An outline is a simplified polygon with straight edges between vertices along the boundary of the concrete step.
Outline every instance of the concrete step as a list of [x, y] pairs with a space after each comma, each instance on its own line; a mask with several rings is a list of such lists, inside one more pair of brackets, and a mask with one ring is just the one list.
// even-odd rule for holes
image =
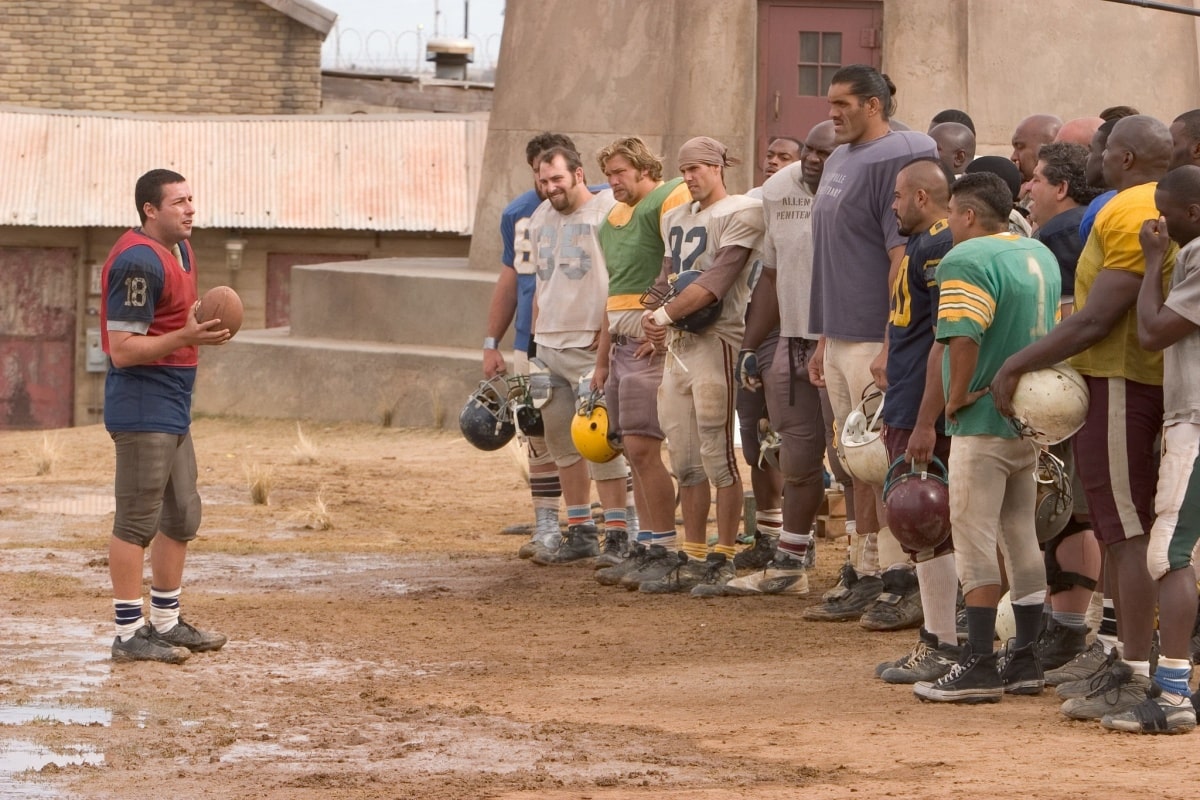
[[[290, 320], [292, 337], [462, 348], [478, 352], [486, 332], [486, 316], [497, 275], [494, 271], [468, 270], [466, 258], [413, 259], [393, 258], [353, 262], [297, 266], [291, 272]], [[511, 350], [511, 330], [502, 347]]]
[[[429, 427], [457, 430], [459, 413], [482, 378], [479, 344], [466, 348], [295, 336], [292, 328], [275, 328], [264, 330], [243, 330], [227, 346], [202, 347], [193, 407], [196, 414], [337, 421], [361, 421], [396, 427]], [[351, 307], [350, 321], [359, 318], [356, 307]]]

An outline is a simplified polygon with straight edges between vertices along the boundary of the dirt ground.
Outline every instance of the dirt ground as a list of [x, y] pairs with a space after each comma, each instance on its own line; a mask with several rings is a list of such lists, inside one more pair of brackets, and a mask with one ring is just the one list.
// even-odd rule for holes
[[[798, 613], [833, 583], [845, 549], [822, 542], [808, 599], [645, 596], [596, 584], [587, 566], [537, 567], [514, 556], [523, 537], [500, 532], [531, 517], [526, 488], [513, 454], [476, 452], [454, 433], [202, 418], [193, 426], [206, 510], [201, 536], [191, 549], [182, 600], [186, 618], [229, 635], [229, 645], [179, 666], [110, 663], [111, 611], [106, 555], [111, 519], [112, 444], [101, 427], [0, 434], [0, 590], [7, 604], [0, 628], [0, 798], [322, 798], [593, 798], [960, 798], [1191, 797], [1195, 738], [1124, 736], [1060, 716], [1054, 694], [962, 708], [919, 703], [907, 687], [887, 686], [873, 677], [873, 665], [907, 651], [916, 633], [868, 633], [853, 623], [806, 623]], [[255, 477], [270, 483], [269, 505], [254, 505], [248, 483]]]

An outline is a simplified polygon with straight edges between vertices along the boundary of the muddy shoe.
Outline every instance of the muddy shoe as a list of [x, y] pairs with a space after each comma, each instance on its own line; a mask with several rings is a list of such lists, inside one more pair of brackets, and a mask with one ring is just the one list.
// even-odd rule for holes
[[753, 535], [753, 545], [735, 554], [732, 561], [734, 568], [740, 570], [759, 570], [765, 568], [774, 557], [779, 539], [757, 529]]
[[841, 590], [824, 602], [806, 609], [802, 614], [802, 618], [813, 621], [844, 621], [860, 619], [865, 611], [873, 604], [883, 590], [883, 581], [878, 576], [859, 576], [850, 566], [843, 570], [843, 583], [836, 588]]
[[219, 633], [203, 631], [186, 622], [180, 617], [177, 625], [164, 633], [152, 629], [152, 637], [159, 642], [174, 647], [183, 647], [192, 652], [207, 652], [219, 650], [227, 641], [227, 637]]
[[597, 528], [589, 523], [569, 526], [567, 533], [562, 536], [560, 545], [554, 550], [540, 549], [531, 559], [532, 563], [542, 566], [572, 563], [591, 558], [600, 554]]
[[606, 529], [600, 555], [596, 559], [594, 565], [596, 569], [615, 566], [623, 561], [629, 553], [628, 531], [621, 529]]
[[885, 571], [882, 575], [882, 591], [860, 618], [860, 625], [867, 630], [880, 631], [889, 631], [920, 627], [924, 620], [917, 577], [914, 569], [898, 568]]
[[114, 638], [111, 651], [112, 659], [117, 662], [152, 661], [173, 664], [180, 664], [187, 660], [191, 653], [187, 648], [172, 646], [156, 638], [148, 625], [142, 625], [129, 640], [122, 641], [119, 636]]

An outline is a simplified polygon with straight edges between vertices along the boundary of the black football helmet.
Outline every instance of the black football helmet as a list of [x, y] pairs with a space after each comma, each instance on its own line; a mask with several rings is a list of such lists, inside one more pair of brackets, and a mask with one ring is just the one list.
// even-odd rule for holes
[[[698, 270], [685, 270], [670, 276], [668, 289], [663, 293], [652, 286], [640, 297], [641, 304], [648, 308], [659, 308], [676, 297], [703, 274]], [[713, 324], [720, 316], [723, 303], [722, 299], [717, 299], [708, 305], [672, 322], [671, 327], [691, 333], [699, 333]]]
[[476, 448], [486, 451], [493, 451], [502, 448], [515, 436], [516, 428], [513, 411], [509, 401], [510, 395], [510, 385], [503, 375], [482, 381], [470, 396], [460, 415], [459, 423], [464, 438]]

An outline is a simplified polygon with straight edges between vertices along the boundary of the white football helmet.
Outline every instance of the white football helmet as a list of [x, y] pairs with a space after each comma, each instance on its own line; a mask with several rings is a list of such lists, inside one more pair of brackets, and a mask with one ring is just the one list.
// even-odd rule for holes
[[883, 423], [881, 417], [884, 399], [884, 394], [869, 385], [864, 391], [859, 404], [846, 418], [838, 439], [838, 452], [845, 467], [852, 475], [860, 480], [880, 486], [885, 483], [890, 464], [882, 434]]
[[1013, 414], [1012, 423], [1022, 436], [1026, 436], [1043, 445], [1058, 444], [1074, 434], [1083, 426], [1087, 414], [1089, 399], [1087, 387], [1081, 375], [1067, 364], [1062, 363], [1052, 367], [1031, 371], [1023, 374], [1018, 381], [1012, 397]]

